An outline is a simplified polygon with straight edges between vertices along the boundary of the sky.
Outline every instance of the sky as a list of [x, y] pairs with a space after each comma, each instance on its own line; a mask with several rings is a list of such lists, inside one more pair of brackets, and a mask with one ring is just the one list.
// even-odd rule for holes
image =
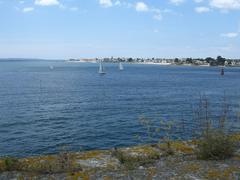
[[229, 58], [240, 58], [240, 0], [0, 0], [0, 58], [34, 58], [57, 59], [80, 58], [111, 57], [138, 57], [142, 58], [151, 57], [171, 58], [180, 57], [191, 57], [196, 58], [215, 57], [219, 55]]

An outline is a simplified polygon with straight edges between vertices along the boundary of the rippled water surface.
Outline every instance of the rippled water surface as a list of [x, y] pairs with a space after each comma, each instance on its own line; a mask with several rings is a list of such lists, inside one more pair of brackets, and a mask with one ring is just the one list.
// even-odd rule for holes
[[119, 146], [127, 146], [136, 144], [140, 141], [133, 136], [137, 134], [145, 134], [144, 130], [139, 124], [139, 116], [144, 115], [154, 119], [161, 118], [178, 120], [184, 119], [187, 126], [191, 127], [193, 111], [192, 106], [198, 102], [200, 94], [208, 96], [213, 112], [219, 110], [225, 93], [231, 106], [232, 117], [239, 108], [240, 98], [240, 68], [227, 68], [224, 77], [220, 76], [220, 67], [185, 67], [150, 65], [130, 65], [124, 64], [125, 70], [121, 72], [117, 70], [117, 64], [105, 64], [107, 74], [99, 77], [97, 64], [85, 63], [69, 63], [61, 61], [0, 61], [0, 156], [10, 155], [15, 156], [27, 156], [53, 153], [58, 152], [62, 146], [68, 146], [71, 150], [92, 149], [104, 149]]

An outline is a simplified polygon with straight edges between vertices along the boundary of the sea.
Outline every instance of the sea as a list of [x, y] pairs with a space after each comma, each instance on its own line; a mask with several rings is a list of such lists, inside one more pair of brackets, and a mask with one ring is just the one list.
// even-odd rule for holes
[[[179, 124], [171, 132], [172, 137], [178, 139], [190, 139], [198, 126], [197, 122], [202, 100], [206, 99], [209, 118], [218, 120], [222, 115], [227, 108], [228, 127], [232, 131], [239, 131], [240, 93], [240, 67], [225, 67], [225, 76], [220, 75], [221, 67], [181, 66], [170, 66], [143, 64], [123, 64], [124, 70], [120, 71], [117, 63], [103, 63], [106, 73], [105, 75], [99, 75], [98, 71], [99, 65], [95, 63], [77, 63], [60, 60], [25, 60], [1, 59], [0, 64], [0, 156], [24, 157], [58, 153], [65, 147], [70, 151], [80, 151], [98, 149], [110, 149], [116, 147], [123, 147], [156, 142], [166, 134], [165, 130], [156, 133], [153, 128], [161, 126], [161, 122]], [[149, 129], [155, 132], [153, 137], [149, 137]], [[143, 123], [142, 119], [146, 119], [148, 123]]]

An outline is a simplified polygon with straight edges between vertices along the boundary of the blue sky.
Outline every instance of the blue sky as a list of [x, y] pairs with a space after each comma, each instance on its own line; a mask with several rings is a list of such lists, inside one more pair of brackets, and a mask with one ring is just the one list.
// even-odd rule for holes
[[44, 58], [55, 59], [103, 57], [108, 57], [112, 56], [119, 57], [202, 57], [221, 55], [228, 58], [240, 58], [240, 0], [133, 0], [0, 0], [0, 58], [18, 57], [19, 58]]

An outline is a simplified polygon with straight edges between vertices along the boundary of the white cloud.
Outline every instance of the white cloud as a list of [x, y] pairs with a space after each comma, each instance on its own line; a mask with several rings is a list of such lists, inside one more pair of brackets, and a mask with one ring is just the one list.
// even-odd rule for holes
[[34, 11], [34, 8], [32, 7], [26, 7], [25, 9], [24, 7], [22, 11], [25, 13], [29, 12]]
[[213, 7], [218, 8], [224, 10], [229, 10], [240, 9], [240, 0], [210, 0], [210, 5]]
[[150, 10], [149, 9], [147, 5], [143, 2], [137, 2], [135, 6], [136, 11], [142, 12], [146, 12]]
[[159, 9], [152, 7], [150, 7], [145, 3], [141, 1], [137, 2], [134, 4], [133, 4], [118, 0], [99, 0], [99, 4], [103, 7], [107, 8], [108, 7], [119, 6], [127, 8], [131, 8], [135, 9], [138, 12], [143, 12], [152, 13], [153, 17], [153, 19], [158, 20], [158, 21], [162, 20], [162, 11]]
[[109, 7], [112, 7], [113, 5], [112, 0], [99, 0], [99, 4], [103, 7], [107, 7], [105, 8]]
[[162, 18], [162, 11], [160, 9], [152, 7], [150, 7], [146, 4], [143, 2], [137, 2], [135, 5], [135, 10], [139, 12], [145, 12], [152, 13], [153, 15], [153, 19], [158, 20], [158, 21], [162, 20], [163, 16]]
[[121, 4], [122, 3], [118, 0], [113, 4], [116, 6], [120, 6]]
[[60, 5], [59, 1], [57, 0], [35, 0], [35, 5], [45, 6]]
[[196, 7], [195, 10], [197, 13], [205, 13], [210, 11], [211, 10], [207, 7], [202, 7], [204, 6], [200, 7]]
[[237, 36], [240, 34], [235, 32], [231, 32], [229, 33], [225, 33], [221, 34], [222, 37], [233, 38], [237, 37]]
[[186, 0], [170, 0], [170, 3], [177, 5], [181, 4]]
[[152, 17], [155, 19], [160, 21], [161, 19], [162, 21], [162, 16], [159, 12], [158, 14], [156, 14]]

